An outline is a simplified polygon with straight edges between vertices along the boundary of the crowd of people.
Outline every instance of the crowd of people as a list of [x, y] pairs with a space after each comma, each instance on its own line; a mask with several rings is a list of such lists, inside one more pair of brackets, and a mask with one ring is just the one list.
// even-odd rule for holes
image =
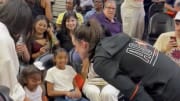
[[[60, 12], [55, 22], [53, 21], [52, 10], [52, 6], [50, 0], [2, 0], [0, 3], [0, 32], [2, 33], [0, 36], [0, 44], [2, 48], [0, 55], [0, 86], [4, 86], [9, 88], [9, 101], [13, 100], [14, 101], [50, 101], [51, 97], [55, 101], [139, 101], [179, 101], [180, 99], [179, 79], [180, 73], [180, 50], [179, 46], [180, 42], [180, 0], [152, 0], [148, 1], [144, 0], [74, 0], [65, 0], [66, 11]], [[159, 37], [156, 41], [153, 46], [144, 41], [142, 41], [147, 27], [145, 18], [147, 13], [146, 3], [163, 3], [165, 11], [164, 13], [172, 17], [175, 23], [175, 30], [171, 32], [159, 33]], [[52, 60], [55, 65], [49, 69], [42, 70], [36, 63], [38, 58], [46, 54], [53, 54]], [[120, 9], [121, 12], [117, 13]]]

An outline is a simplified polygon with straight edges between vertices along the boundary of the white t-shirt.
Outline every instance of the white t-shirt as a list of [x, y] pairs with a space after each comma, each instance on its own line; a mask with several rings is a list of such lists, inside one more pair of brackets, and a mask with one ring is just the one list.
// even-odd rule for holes
[[26, 95], [30, 100], [31, 101], [42, 101], [42, 95], [43, 91], [41, 86], [39, 85], [36, 89], [36, 90], [32, 92], [33, 91], [31, 91], [26, 87], [24, 87], [24, 88]]
[[54, 90], [61, 91], [69, 91], [73, 89], [74, 89], [73, 82], [73, 80], [76, 74], [75, 70], [70, 66], [68, 65], [66, 65], [64, 70], [59, 69], [55, 66], [49, 69], [47, 72], [45, 80], [49, 82], [54, 84]]
[[13, 100], [14, 101], [23, 101], [24, 97], [25, 97], [25, 93], [22, 87], [18, 82], [17, 79], [17, 75], [19, 71], [19, 63], [17, 55], [15, 48], [15, 44], [14, 41], [10, 35], [9, 31], [8, 30], [4, 24], [0, 22], [0, 49], [1, 47], [0, 56], [0, 85], [3, 85], [8, 87], [9, 89], [10, 87], [10, 96]]

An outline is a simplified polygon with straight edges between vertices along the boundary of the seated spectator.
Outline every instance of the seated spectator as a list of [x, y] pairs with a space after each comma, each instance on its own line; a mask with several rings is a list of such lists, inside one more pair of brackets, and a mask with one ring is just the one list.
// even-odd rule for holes
[[16, 50], [15, 48], [15, 44], [20, 36], [22, 35], [26, 36], [26, 34], [29, 30], [29, 26], [31, 26], [31, 19], [32, 17], [30, 8], [28, 6], [24, 0], [5, 0], [1, 6], [0, 11], [0, 33], [1, 31], [0, 38], [0, 44], [1, 48], [0, 57], [0, 85], [8, 87], [10, 90], [10, 94], [9, 94], [13, 101], [27, 101], [26, 98], [25, 93], [22, 87], [19, 83], [17, 79], [17, 76], [19, 72], [19, 63]]
[[144, 8], [143, 0], [124, 0], [123, 4], [122, 2], [121, 11], [122, 11], [121, 14], [122, 20], [123, 32], [128, 34], [130, 37], [134, 37], [139, 39], [143, 39], [142, 38], [144, 31], [144, 27], [145, 21], [144, 23], [145, 18], [143, 17], [145, 17], [145, 13]]
[[98, 19], [96, 20], [100, 22], [99, 23], [103, 26], [105, 30], [109, 31], [111, 34], [112, 35], [116, 34], [120, 32], [122, 32], [122, 28], [120, 23], [119, 22], [115, 17], [116, 8], [116, 4], [114, 0], [108, 0], [110, 1], [106, 1], [104, 7], [103, 12], [102, 12], [99, 14], [94, 15], [92, 18]]
[[21, 84], [24, 88], [27, 98], [31, 101], [48, 101], [45, 95], [45, 89], [43, 85], [42, 87], [42, 82], [43, 78], [42, 77], [42, 73], [38, 68], [33, 65], [28, 65], [27, 67], [23, 69], [20, 75], [20, 78], [19, 79]]
[[103, 0], [93, 0], [94, 4], [94, 8], [86, 13], [84, 17], [84, 20], [87, 21], [92, 15], [97, 14], [102, 12], [103, 8]]
[[71, 11], [65, 13], [62, 21], [62, 25], [60, 31], [58, 31], [57, 36], [58, 41], [59, 39], [60, 45], [63, 49], [64, 47], [67, 52], [68, 52], [74, 47], [72, 43], [71, 37], [72, 33], [73, 35], [74, 33], [75, 28], [78, 26], [78, 19], [75, 12]]
[[82, 96], [81, 92], [78, 87], [76, 81], [77, 83], [76, 79], [74, 79], [76, 75], [76, 73], [72, 67], [68, 65], [67, 66], [68, 59], [68, 55], [66, 51], [64, 49], [60, 48], [55, 51], [54, 56], [55, 66], [51, 68], [47, 71], [47, 75], [46, 75], [45, 79], [47, 82], [47, 90], [48, 96], [54, 97], [55, 99], [55, 101], [89, 101], [82, 97]]
[[84, 15], [86, 14], [86, 12], [90, 11], [93, 7], [94, 5], [93, 0], [77, 0], [78, 2], [77, 6], [81, 7], [80, 8], [80, 12]]
[[[66, 11], [64, 12], [59, 14], [57, 20], [56, 19], [56, 24], [57, 30], [61, 30], [60, 29], [64, 15], [65, 13], [69, 11], [73, 11], [74, 9], [75, 4], [75, 0], [66, 0]], [[76, 12], [76, 15], [78, 19], [78, 23], [81, 24], [85, 21], [83, 21], [83, 16], [79, 13]]]
[[52, 21], [52, 17], [51, 6], [50, 0], [25, 0], [28, 4], [32, 11], [32, 13], [35, 20], [36, 16], [40, 15], [44, 15], [49, 19], [47, 20]]
[[49, 25], [49, 21], [47, 19], [44, 15], [39, 15], [39, 17], [38, 15], [34, 21], [33, 26], [33, 31], [30, 42], [31, 45], [30, 46], [32, 62], [38, 57], [50, 51], [53, 47], [58, 45], [58, 41], [55, 36], [53, 32], [53, 30], [52, 26]]
[[175, 17], [174, 19], [175, 21], [175, 31], [172, 32], [162, 33], [157, 40], [154, 45], [155, 48], [162, 52], [166, 54], [180, 66], [180, 12], [178, 12]]

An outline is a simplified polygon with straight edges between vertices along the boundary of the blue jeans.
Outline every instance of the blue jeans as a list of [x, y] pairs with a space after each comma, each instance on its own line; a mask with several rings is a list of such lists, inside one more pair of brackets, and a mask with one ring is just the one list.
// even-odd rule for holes
[[55, 97], [55, 100], [53, 101], [88, 101], [88, 100], [82, 97], [79, 99], [73, 99], [66, 97], [63, 96], [59, 97]]

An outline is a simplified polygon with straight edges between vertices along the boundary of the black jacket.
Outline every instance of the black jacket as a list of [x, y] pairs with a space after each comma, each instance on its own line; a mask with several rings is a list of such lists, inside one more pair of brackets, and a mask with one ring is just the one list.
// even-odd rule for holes
[[[109, 37], [104, 39], [100, 41], [98, 45], [96, 47], [94, 59], [94, 68], [95, 72], [105, 79], [108, 82], [113, 85], [123, 93], [126, 97], [131, 98], [134, 92], [135, 96], [130, 100], [135, 101], [180, 101], [180, 97], [177, 96], [180, 95], [180, 87], [177, 85], [180, 85], [180, 68], [172, 61], [171, 62], [170, 58], [161, 53], [152, 47], [152, 46], [141, 41], [136, 39], [132, 39], [126, 35], [122, 33], [119, 34], [111, 37]], [[173, 88], [170, 86], [175, 86], [176, 91], [172, 90]], [[177, 79], [179, 82], [175, 84], [172, 82], [176, 81]], [[136, 94], [135, 90], [137, 90]], [[176, 77], [179, 76], [178, 78]]]
[[74, 47], [72, 41], [70, 34], [64, 29], [60, 29], [62, 30], [58, 31], [56, 36], [59, 42], [60, 42], [60, 46], [65, 49], [66, 49], [67, 52], [71, 52], [69, 51]]

